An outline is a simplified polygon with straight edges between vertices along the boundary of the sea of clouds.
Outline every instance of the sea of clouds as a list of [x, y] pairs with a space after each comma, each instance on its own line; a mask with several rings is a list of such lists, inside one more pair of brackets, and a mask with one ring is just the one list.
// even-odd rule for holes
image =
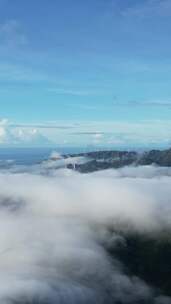
[[[157, 238], [162, 231], [171, 231], [171, 170], [167, 168], [160, 168], [152, 166], [142, 167], [128, 167], [116, 170], [109, 170], [87, 174], [82, 174], [67, 169], [53, 170], [46, 175], [42, 168], [34, 166], [30, 169], [19, 171], [2, 170], [0, 174], [0, 304], [38, 304], [77, 304], [144, 303], [166, 304], [171, 303], [171, 299], [161, 294], [156, 294], [154, 289], [136, 276], [129, 276], [124, 269], [124, 265], [116, 258], [109, 255], [106, 249], [107, 246], [116, 246], [125, 239], [121, 232], [133, 232], [153, 235]], [[111, 226], [114, 231], [112, 237], [110, 232]]]

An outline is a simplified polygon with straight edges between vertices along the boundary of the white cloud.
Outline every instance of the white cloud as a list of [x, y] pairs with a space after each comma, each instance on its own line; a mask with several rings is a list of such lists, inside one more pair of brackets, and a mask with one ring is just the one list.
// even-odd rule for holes
[[6, 144], [11, 141], [11, 136], [8, 126], [8, 120], [6, 119], [1, 119], [0, 122], [0, 144]]
[[34, 128], [21, 128], [23, 127], [17, 128], [11, 128], [9, 123], [7, 119], [4, 119], [0, 120], [0, 144], [3, 145], [14, 146], [12, 145], [19, 146], [44, 146], [52, 144], [52, 142], [42, 134], [41, 133], [38, 129]]

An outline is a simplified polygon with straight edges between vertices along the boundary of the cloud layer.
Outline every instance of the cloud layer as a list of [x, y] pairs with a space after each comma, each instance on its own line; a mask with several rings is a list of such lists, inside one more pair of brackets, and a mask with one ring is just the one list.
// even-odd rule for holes
[[53, 146], [57, 145], [68, 146], [75, 146], [84, 147], [93, 146], [97, 148], [111, 147], [113, 149], [118, 149], [125, 148], [123, 149], [150, 148], [164, 148], [169, 147], [171, 143], [171, 139], [170, 135], [171, 131], [171, 122], [166, 120], [152, 120], [128, 122], [124, 121], [67, 121], [59, 121], [31, 124], [13, 123], [5, 119], [0, 119], [0, 145], [17, 146], [28, 146], [32, 147], [37, 146]]
[[[124, 269], [124, 265], [116, 258], [111, 259], [105, 248], [110, 243], [114, 247], [123, 242], [124, 238], [121, 233], [135, 232], [146, 235], [152, 235], [155, 239], [163, 230], [171, 231], [171, 207], [170, 203], [171, 187], [171, 180], [169, 175], [153, 167], [147, 168], [129, 168], [84, 175], [67, 170], [60, 170], [54, 171], [48, 176], [28, 172], [13, 174], [7, 170], [0, 174], [0, 283], [0, 302], [4, 304], [25, 303], [101, 303], [139, 303], [138, 301], [161, 304], [170, 303], [170, 299], [159, 293], [136, 276], [129, 276]], [[115, 232], [109, 234], [112, 226]]]

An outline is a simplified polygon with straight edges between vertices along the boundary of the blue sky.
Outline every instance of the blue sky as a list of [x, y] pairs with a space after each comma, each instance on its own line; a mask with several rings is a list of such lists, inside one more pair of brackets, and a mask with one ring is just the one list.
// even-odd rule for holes
[[[27, 1], [17, 0], [0, 0], [0, 114], [1, 118], [0, 127], [0, 143], [5, 144], [39, 144], [92, 144], [122, 146], [166, 145], [170, 145], [171, 141], [170, 125], [171, 111], [171, 44], [170, 40], [171, 30], [171, 0], [165, 0], [71, 0], [31, 0]], [[24, 143], [24, 137], [29, 139]]]

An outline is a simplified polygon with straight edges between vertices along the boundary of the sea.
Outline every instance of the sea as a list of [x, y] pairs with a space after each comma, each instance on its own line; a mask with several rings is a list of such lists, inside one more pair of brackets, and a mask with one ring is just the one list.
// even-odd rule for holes
[[4, 168], [6, 166], [13, 165], [11, 164], [20, 165], [33, 165], [41, 162], [48, 159], [52, 153], [52, 152], [56, 151], [60, 154], [72, 154], [79, 153], [83, 152], [83, 149], [76, 147], [67, 147], [51, 148], [47, 147], [49, 148], [0, 148], [0, 168]]

